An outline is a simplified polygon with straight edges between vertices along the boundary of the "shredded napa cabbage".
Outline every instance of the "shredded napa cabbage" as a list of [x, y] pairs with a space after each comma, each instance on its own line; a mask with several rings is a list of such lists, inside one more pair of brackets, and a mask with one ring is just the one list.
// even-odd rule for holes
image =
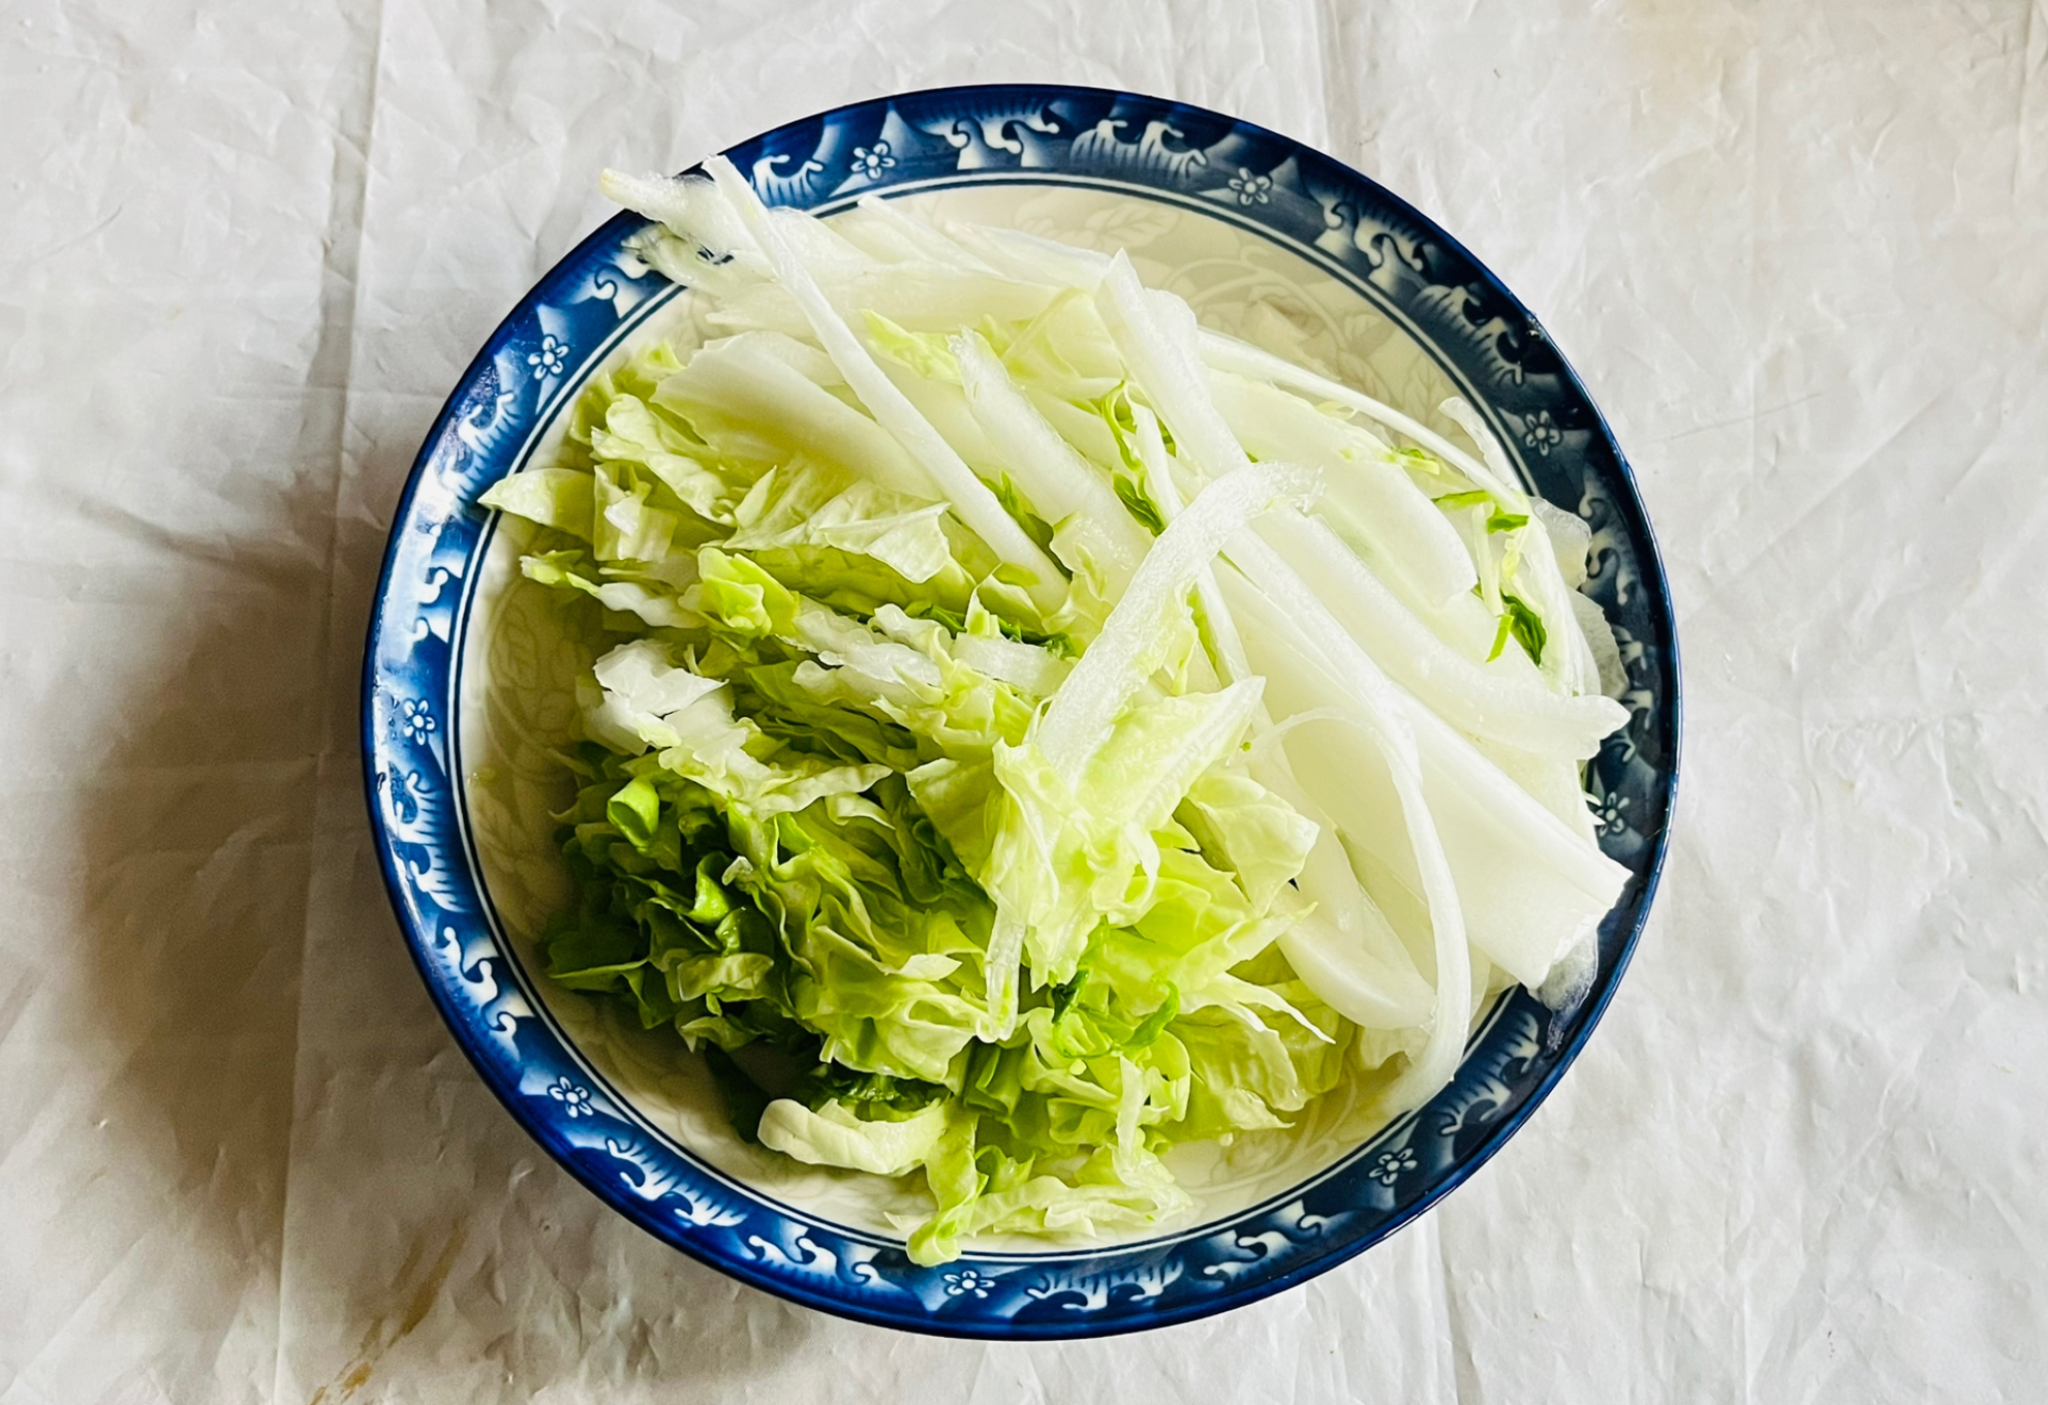
[[578, 786], [560, 834], [576, 897], [541, 940], [550, 979], [621, 1005], [706, 1057], [740, 1136], [807, 1163], [924, 1180], [931, 1210], [903, 1226], [919, 1262], [944, 1261], [980, 1233], [1091, 1235], [1159, 1225], [1193, 1206], [1166, 1161], [1177, 1145], [1287, 1129], [1314, 1099], [1355, 1078], [1390, 1116], [1429, 1098], [1454, 1069], [1479, 994], [1508, 980], [1551, 991], [1581, 985], [1588, 937], [1624, 880], [1586, 824], [1579, 766], [1627, 716], [1601, 692], [1619, 673], [1612, 634], [1584, 596], [1586, 536], [1577, 519], [1521, 494], [1480, 418], [1454, 403], [1467, 451], [1348, 387], [1200, 327], [1185, 303], [1141, 284], [1129, 262], [996, 229], [940, 229], [873, 200], [831, 225], [762, 203], [717, 159], [707, 181], [605, 177], [608, 192], [652, 221], [635, 243], [649, 265], [695, 288], [714, 340], [648, 346], [588, 383], [553, 461], [502, 481], [482, 502], [535, 524], [522, 569], [601, 643], [576, 699], [583, 740], [563, 757]]

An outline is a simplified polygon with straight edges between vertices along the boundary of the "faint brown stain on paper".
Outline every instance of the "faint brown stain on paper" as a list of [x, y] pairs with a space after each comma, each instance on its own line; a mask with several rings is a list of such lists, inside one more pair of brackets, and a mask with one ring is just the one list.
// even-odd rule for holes
[[[365, 1333], [355, 1357], [334, 1380], [314, 1392], [307, 1405], [345, 1405], [369, 1380], [377, 1361], [421, 1324], [438, 1299], [466, 1239], [466, 1226], [458, 1224], [450, 1233], [433, 1264], [395, 1316], [388, 1313], [375, 1319]], [[424, 1236], [414, 1242], [393, 1278], [394, 1285], [402, 1285], [416, 1276], [428, 1241]]]

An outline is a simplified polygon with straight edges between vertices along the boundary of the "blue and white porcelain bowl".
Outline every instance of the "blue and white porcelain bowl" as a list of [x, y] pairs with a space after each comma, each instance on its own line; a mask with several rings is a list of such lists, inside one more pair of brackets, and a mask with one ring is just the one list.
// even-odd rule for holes
[[569, 254], [511, 311], [459, 383], [419, 454], [393, 527], [368, 642], [361, 721], [375, 843], [401, 924], [434, 999], [479, 1073], [538, 1142], [601, 1198], [656, 1237], [747, 1282], [825, 1311], [910, 1330], [993, 1338], [1055, 1338], [1114, 1333], [1185, 1321], [1261, 1298], [1332, 1267], [1394, 1232], [1467, 1177], [1529, 1117], [1587, 1039], [1640, 934], [1663, 859], [1675, 785], [1679, 702], [1673, 621], [1655, 545], [1625, 462], [1582, 386], [1529, 313], [1453, 239], [1392, 194], [1328, 157], [1246, 122], [1159, 99], [1085, 88], [1000, 86], [927, 91], [843, 107], [749, 140], [728, 153], [767, 202], [829, 214], [875, 192], [927, 210], [1129, 253], [1145, 279], [1184, 295], [1208, 323], [1318, 364], [1426, 421], [1451, 393], [1481, 406], [1532, 490], [1590, 522], [1594, 596], [1612, 621], [1628, 671], [1631, 720], [1590, 767], [1602, 846], [1634, 876], [1601, 930], [1599, 975], [1582, 1005], [1556, 1013], [1515, 989], [1481, 1015], [1457, 1078], [1423, 1109], [1377, 1127], [1335, 1093], [1291, 1133], [1196, 1153], [1176, 1166], [1201, 1207], [1183, 1226], [1121, 1242], [1050, 1248], [1042, 1242], [991, 1242], [940, 1268], [911, 1264], [886, 1214], [916, 1208], [908, 1187], [788, 1163], [733, 1136], [707, 1077], [674, 1044], [538, 977], [532, 939], [567, 892], [547, 813], [565, 798], [547, 749], [568, 737], [577, 653], [562, 642], [538, 590], [518, 588], [519, 530], [475, 506], [485, 488], [549, 450], [581, 385], [650, 336], [695, 336], [693, 297], [636, 262], [625, 246], [639, 219], [615, 217]]

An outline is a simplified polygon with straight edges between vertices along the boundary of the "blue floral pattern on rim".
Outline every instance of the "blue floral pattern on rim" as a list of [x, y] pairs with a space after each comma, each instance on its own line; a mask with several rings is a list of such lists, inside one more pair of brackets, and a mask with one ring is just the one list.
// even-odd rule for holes
[[1643, 925], [1665, 851], [1676, 783], [1679, 701], [1675, 630], [1654, 540], [1623, 457], [1580, 383], [1526, 310], [1458, 243], [1398, 198], [1335, 160], [1247, 122], [1156, 98], [1086, 88], [991, 86], [924, 91], [847, 106], [750, 139], [728, 153], [768, 203], [829, 210], [875, 190], [997, 178], [1088, 179], [1145, 198], [1215, 203], [1283, 245], [1318, 252], [1380, 306], [1404, 319], [1485, 407], [1542, 495], [1586, 518], [1594, 536], [1588, 589], [1613, 621], [1627, 674], [1631, 723], [1595, 757], [1589, 778], [1602, 845], [1633, 877], [1600, 931], [1598, 977], [1579, 1007], [1553, 1013], [1524, 992], [1511, 993], [1476, 1037], [1452, 1085], [1339, 1164], [1272, 1204], [1138, 1245], [1058, 1254], [976, 1256], [934, 1269], [910, 1264], [899, 1243], [817, 1222], [731, 1181], [658, 1134], [591, 1081], [551, 1020], [528, 1001], [490, 920], [488, 898], [458, 821], [462, 798], [451, 731], [460, 616], [489, 532], [476, 496], [510, 469], [526, 436], [666, 287], [624, 248], [641, 221], [617, 216], [566, 256], [499, 326], [442, 411], [413, 468], [391, 535], [366, 647], [361, 730], [374, 842], [401, 925], [432, 996], [479, 1073], [531, 1135], [600, 1197], [655, 1236], [754, 1285], [826, 1311], [903, 1329], [998, 1339], [1103, 1335], [1185, 1321], [1266, 1296], [1340, 1263], [1406, 1224], [1469, 1175], [1523, 1123], [1581, 1047], [1616, 986]]

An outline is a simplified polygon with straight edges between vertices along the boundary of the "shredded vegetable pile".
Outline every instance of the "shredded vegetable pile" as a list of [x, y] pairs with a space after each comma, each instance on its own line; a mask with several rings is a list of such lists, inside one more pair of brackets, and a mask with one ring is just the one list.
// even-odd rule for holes
[[718, 337], [686, 351], [655, 344], [587, 387], [555, 461], [505, 479], [483, 501], [539, 525], [524, 575], [561, 593], [603, 642], [579, 697], [584, 740], [565, 758], [581, 786], [562, 833], [578, 900], [544, 935], [546, 970], [561, 985], [620, 1002], [706, 1056], [740, 1135], [809, 1164], [925, 1181], [932, 1211], [905, 1224], [912, 1258], [938, 1263], [977, 1233], [1100, 1235], [1166, 1222], [1193, 1204], [1162, 1158], [1175, 1145], [1288, 1127], [1318, 1095], [1356, 1078], [1385, 1116], [1419, 1105], [1447, 1082], [1484, 995], [1519, 981], [1559, 1004], [1585, 987], [1595, 931], [1626, 877], [1595, 845], [1581, 765], [1622, 722], [1613, 635], [1582, 594], [1588, 533], [1577, 518], [1524, 494], [1483, 420], [1462, 401], [1443, 406], [1468, 448], [1322, 375], [1201, 327], [1184, 301], [1141, 284], [1129, 261], [998, 229], [927, 224], [875, 199], [830, 222], [765, 206], [722, 158], [684, 181], [605, 175], [607, 193], [653, 221], [634, 246], [646, 263], [707, 299]]

